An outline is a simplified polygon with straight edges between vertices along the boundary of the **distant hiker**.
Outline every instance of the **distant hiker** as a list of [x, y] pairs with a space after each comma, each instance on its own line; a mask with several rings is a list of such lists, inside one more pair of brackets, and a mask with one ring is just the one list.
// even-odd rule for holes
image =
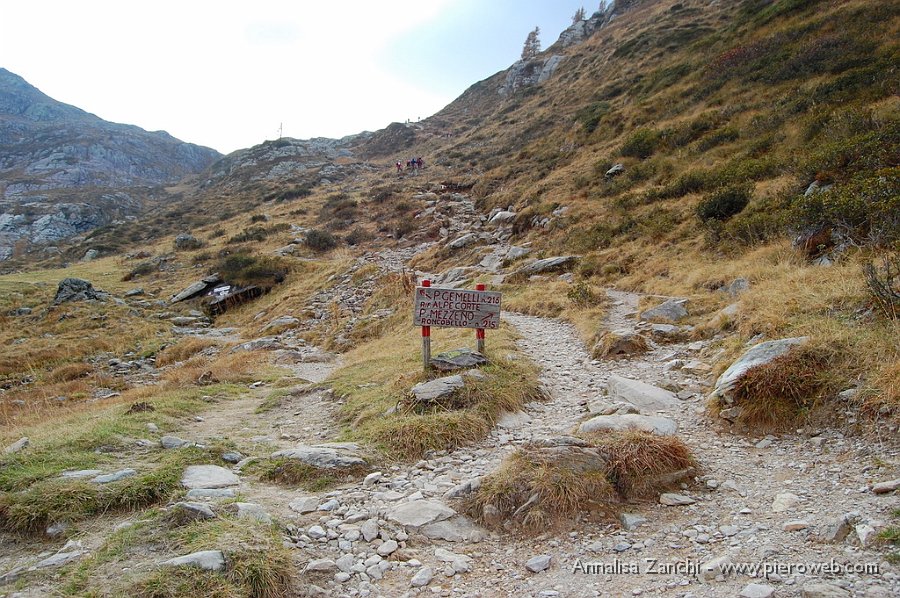
[[397, 161], [396, 164], [397, 172], [398, 174], [402, 172], [402, 165], [401, 161]]
[[417, 160], [417, 167], [418, 169], [422, 169], [423, 167], [423, 159], [420, 157], [418, 157]]

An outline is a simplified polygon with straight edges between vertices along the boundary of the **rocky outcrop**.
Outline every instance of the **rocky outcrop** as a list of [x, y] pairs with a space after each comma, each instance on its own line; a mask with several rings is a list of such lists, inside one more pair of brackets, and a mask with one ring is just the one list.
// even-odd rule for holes
[[59, 305], [63, 303], [77, 301], [103, 301], [108, 295], [100, 291], [95, 290], [91, 283], [85, 280], [74, 278], [66, 278], [59, 283], [56, 295], [53, 301], [53, 305]]
[[0, 68], [0, 260], [9, 258], [16, 243], [24, 242], [29, 245], [53, 243], [137, 214], [142, 206], [136, 195], [145, 194], [147, 187], [173, 182], [203, 170], [220, 156], [215, 150], [183, 142], [161, 131], [149, 132], [134, 126], [108, 122], [77, 108], [50, 98], [13, 73]]
[[723, 399], [729, 403], [731, 393], [738, 381], [752, 368], [766, 364], [781, 356], [786, 354], [796, 347], [804, 344], [808, 341], [808, 337], [795, 337], [763, 342], [752, 347], [748, 350], [737, 360], [718, 378], [711, 397], [717, 399]]

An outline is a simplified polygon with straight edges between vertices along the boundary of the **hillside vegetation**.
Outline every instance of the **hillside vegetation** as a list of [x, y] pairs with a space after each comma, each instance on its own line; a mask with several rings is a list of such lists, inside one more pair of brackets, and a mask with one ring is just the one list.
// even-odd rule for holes
[[[624, 538], [668, 559], [708, 559], [728, 548], [755, 563], [772, 544], [799, 560], [848, 555], [885, 560], [893, 531], [871, 483], [895, 475], [900, 391], [900, 8], [896, 2], [863, 0], [647, 0], [617, 3], [574, 26], [542, 53], [474, 85], [445, 109], [424, 121], [336, 140], [277, 140], [237, 152], [165, 191], [167, 199], [139, 220], [100, 227], [48, 259], [18, 255], [0, 280], [0, 446], [12, 448], [0, 456], [0, 535], [17, 554], [0, 554], [0, 585], [63, 595], [278, 596], [375, 592], [398, 596], [410, 588], [404, 572], [434, 560], [432, 545], [460, 550], [477, 537], [476, 563], [450, 557], [436, 566], [461, 593], [499, 584], [513, 596], [560, 587], [590, 595], [563, 558], [539, 578], [514, 574], [536, 551], [533, 531], [547, 535], [562, 554], [619, 553]], [[488, 333], [487, 364], [459, 376], [453, 391], [435, 401], [418, 401], [417, 386], [445, 375], [421, 366], [420, 331], [408, 319], [416, 283], [427, 276], [438, 285], [483, 283], [503, 294], [503, 325]], [[840, 512], [860, 540], [826, 542], [772, 525], [772, 495], [785, 486], [804, 497], [808, 527], [827, 527]], [[803, 346], [750, 371], [734, 389], [735, 417], [712, 391], [720, 374], [751, 346], [799, 336]], [[197, 515], [181, 476], [186, 467], [227, 463], [236, 479], [221, 497], [199, 499], [214, 512]], [[254, 300], [214, 313], [208, 300], [172, 301], [185, 287], [215, 274], [216, 283], [255, 288]], [[619, 375], [657, 382], [669, 405], [637, 409], [616, 401], [611, 387]], [[582, 428], [597, 413], [632, 416], [669, 410], [671, 427], [609, 432]], [[387, 515], [422, 499], [456, 509], [433, 533]], [[165, 568], [161, 558], [219, 549], [223, 562], [216, 571]], [[56, 285], [67, 277], [86, 279], [102, 294], [88, 301], [59, 302]], [[666, 300], [686, 309], [677, 326], [654, 328], [640, 316]], [[299, 461], [284, 451], [323, 443], [341, 465], [327, 468]], [[434, 330], [434, 353], [473, 344], [473, 330]], [[28, 571], [49, 543], [68, 539], [85, 543], [60, 549], [71, 561]], [[107, 485], [66, 474], [125, 468], [133, 471]], [[742, 586], [730, 577], [723, 585], [693, 584], [699, 595], [736, 595]], [[624, 521], [641, 509], [657, 519], [636, 532]], [[621, 577], [596, 593], [631, 593], [636, 583]], [[396, 160], [422, 155], [424, 170], [396, 172]], [[561, 257], [550, 270], [530, 271], [537, 259]], [[360, 540], [369, 521], [382, 533]], [[741, 535], [716, 531], [728, 520]]]

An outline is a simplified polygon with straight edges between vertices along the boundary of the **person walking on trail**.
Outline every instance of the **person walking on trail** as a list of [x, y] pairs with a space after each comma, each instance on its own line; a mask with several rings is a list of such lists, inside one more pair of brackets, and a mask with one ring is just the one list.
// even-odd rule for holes
[[396, 165], [397, 172], [399, 175], [402, 171], [402, 165], [401, 161], [397, 160]]
[[423, 167], [424, 162], [422, 158], [418, 156], [417, 161], [417, 168], [421, 170]]

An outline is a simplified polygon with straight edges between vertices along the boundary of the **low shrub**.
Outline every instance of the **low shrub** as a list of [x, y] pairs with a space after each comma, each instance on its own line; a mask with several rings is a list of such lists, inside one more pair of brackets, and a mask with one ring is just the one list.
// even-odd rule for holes
[[621, 155], [631, 157], [642, 159], [648, 158], [655, 152], [659, 145], [662, 137], [661, 133], [654, 129], [642, 128], [633, 132], [624, 142], [620, 150]]
[[290, 263], [283, 258], [273, 256], [257, 255], [245, 252], [224, 256], [211, 268], [211, 272], [218, 272], [223, 279], [230, 283], [240, 286], [247, 286], [256, 285], [267, 289], [283, 281], [286, 276], [291, 269]]
[[731, 185], [718, 190], [707, 196], [697, 205], [696, 212], [699, 218], [703, 221], [715, 220], [724, 221], [741, 212], [747, 205], [751, 197], [751, 187], [744, 185]]
[[338, 244], [338, 239], [331, 233], [325, 230], [317, 229], [312, 229], [307, 232], [304, 240], [304, 244], [315, 251], [322, 252], [334, 249]]

